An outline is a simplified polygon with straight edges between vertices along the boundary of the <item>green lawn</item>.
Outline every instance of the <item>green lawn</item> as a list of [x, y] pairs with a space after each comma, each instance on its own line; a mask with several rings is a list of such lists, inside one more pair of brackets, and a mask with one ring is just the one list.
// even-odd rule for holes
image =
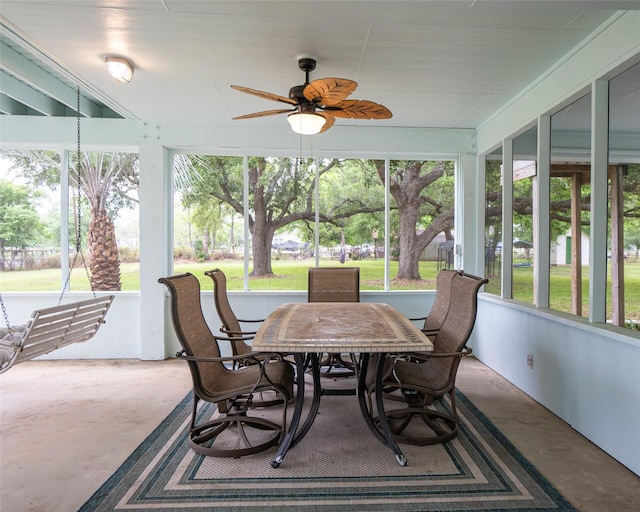
[[[314, 265], [314, 260], [301, 261], [297, 260], [276, 260], [272, 265], [275, 276], [262, 278], [249, 278], [249, 290], [307, 290], [307, 268]], [[60, 269], [44, 269], [44, 270], [0, 272], [0, 291], [61, 291]], [[229, 290], [243, 290], [243, 260], [222, 260], [204, 262], [177, 262], [174, 266], [174, 273], [191, 272], [199, 278], [203, 289], [212, 290], [212, 281], [204, 275], [204, 271], [220, 267], [227, 276]], [[383, 289], [384, 264], [383, 260], [347, 261], [344, 266], [360, 266], [361, 289], [367, 290]], [[435, 262], [421, 262], [420, 267], [424, 282], [392, 283], [392, 289], [434, 289], [437, 266]], [[122, 263], [121, 268], [122, 291], [139, 291], [139, 263]], [[83, 268], [77, 268], [72, 272], [71, 289], [77, 291], [89, 290], [89, 284]], [[390, 276], [397, 274], [397, 262], [390, 262]], [[322, 266], [340, 265], [337, 261], [321, 261]]]
[[[571, 268], [567, 266], [555, 266], [550, 269], [550, 303], [551, 309], [567, 312], [571, 312]], [[626, 263], [624, 267], [625, 277], [625, 318], [640, 321], [640, 263]], [[513, 298], [522, 302], [533, 303], [533, 267], [518, 267], [513, 269]], [[588, 317], [589, 311], [589, 270], [586, 266], [582, 268], [582, 316]], [[490, 282], [486, 289], [489, 293], [500, 294], [500, 281], [496, 279]], [[607, 316], [611, 317], [611, 289], [609, 276], [609, 284], [607, 288]]]
[[[259, 278], [249, 278], [249, 290], [307, 290], [307, 268], [314, 265], [314, 260], [303, 261], [295, 260], [279, 260], [272, 263], [274, 276]], [[243, 290], [243, 265], [241, 261], [224, 260], [220, 261], [198, 263], [188, 262], [174, 264], [175, 273], [190, 272], [198, 276], [204, 289], [212, 290], [212, 280], [203, 277], [204, 271], [214, 268], [221, 268], [227, 277], [227, 285], [229, 290]], [[360, 267], [360, 276], [361, 290], [382, 290], [384, 286], [384, 260], [374, 260], [348, 261], [342, 265], [335, 261], [321, 261], [321, 266], [335, 266]], [[437, 262], [420, 262], [420, 269], [423, 282], [408, 282], [400, 283], [392, 281], [391, 289], [434, 289], [437, 270]], [[390, 262], [390, 275], [394, 276], [397, 272], [397, 262]]]
[[[277, 260], [272, 263], [275, 276], [266, 278], [249, 278], [249, 290], [307, 290], [307, 268], [313, 265], [315, 261]], [[60, 269], [46, 269], [45, 270], [0, 272], [0, 291], [60, 291], [61, 285]], [[190, 272], [198, 276], [204, 290], [212, 290], [212, 281], [204, 276], [204, 271], [218, 267], [226, 272], [229, 290], [243, 290], [243, 265], [242, 260], [221, 260], [210, 262], [180, 262], [175, 264], [175, 273]], [[550, 300], [552, 309], [569, 312], [571, 305], [571, 271], [569, 267], [558, 266], [551, 269]], [[625, 268], [625, 316], [629, 319], [640, 320], [640, 263], [626, 263]], [[361, 274], [361, 290], [383, 290], [384, 260], [347, 261], [344, 266], [359, 266]], [[516, 267], [513, 272], [513, 295], [516, 300], [533, 303], [533, 267]], [[397, 282], [392, 280], [391, 289], [435, 289], [436, 262], [420, 262], [422, 282]], [[122, 291], [139, 291], [139, 263], [122, 263], [121, 268]], [[75, 291], [90, 290], [84, 269], [78, 268], [72, 272], [71, 289]], [[588, 268], [583, 268], [583, 316], [588, 316], [588, 297], [589, 289]], [[499, 294], [500, 280], [491, 278], [486, 290], [491, 293]], [[397, 271], [397, 262], [390, 262], [390, 276], [394, 276]], [[322, 261], [322, 266], [341, 265], [335, 261]], [[607, 304], [611, 304], [610, 290], [608, 291]]]

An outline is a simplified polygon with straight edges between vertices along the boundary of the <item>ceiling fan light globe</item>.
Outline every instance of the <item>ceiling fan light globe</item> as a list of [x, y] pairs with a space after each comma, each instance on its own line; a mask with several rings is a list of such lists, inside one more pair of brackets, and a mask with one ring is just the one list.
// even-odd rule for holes
[[297, 112], [289, 115], [287, 119], [293, 131], [302, 135], [313, 135], [319, 133], [322, 129], [326, 122], [326, 119], [321, 115], [313, 113], [301, 113]]

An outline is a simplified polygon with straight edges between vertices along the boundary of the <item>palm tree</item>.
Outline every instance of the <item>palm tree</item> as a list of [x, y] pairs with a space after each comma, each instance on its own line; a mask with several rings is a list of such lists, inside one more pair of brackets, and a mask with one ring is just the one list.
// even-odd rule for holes
[[91, 284], [93, 290], [102, 290], [117, 291], [121, 290], [119, 252], [113, 223], [107, 209], [111, 192], [115, 183], [122, 183], [125, 177], [132, 174], [137, 178], [137, 155], [129, 153], [119, 153], [85, 152], [80, 162], [80, 187], [87, 198], [91, 209], [91, 220], [88, 232], [88, 255]]

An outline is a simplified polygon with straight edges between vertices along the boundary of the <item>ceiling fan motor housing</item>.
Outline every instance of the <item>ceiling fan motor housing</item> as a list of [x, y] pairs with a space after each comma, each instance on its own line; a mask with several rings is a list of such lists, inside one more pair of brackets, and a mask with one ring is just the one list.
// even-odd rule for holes
[[295, 86], [289, 90], [289, 98], [296, 101], [299, 104], [303, 103], [307, 101], [303, 93], [304, 89], [307, 84]]
[[309, 83], [309, 73], [316, 69], [317, 60], [311, 57], [300, 57], [298, 60], [298, 66], [305, 74], [305, 82], [304, 84], [292, 87], [289, 92], [289, 98], [296, 101], [299, 105], [303, 105], [309, 103], [305, 97], [303, 92], [305, 88]]

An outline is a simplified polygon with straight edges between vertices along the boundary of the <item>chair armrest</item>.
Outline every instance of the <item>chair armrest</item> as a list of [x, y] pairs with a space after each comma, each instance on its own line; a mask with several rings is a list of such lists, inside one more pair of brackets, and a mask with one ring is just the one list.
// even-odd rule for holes
[[435, 335], [439, 332], [440, 329], [439, 328], [435, 328], [433, 329], [421, 329], [421, 330], [424, 334], [428, 336]]
[[237, 318], [238, 322], [245, 323], [259, 323], [264, 322], [265, 319], [241, 319]]
[[266, 364], [275, 361], [283, 361], [285, 356], [284, 354], [273, 352], [260, 352], [255, 351], [239, 355], [234, 357], [234, 359], [241, 360], [246, 363], [247, 359], [254, 363], [262, 367]]
[[419, 321], [426, 320], [427, 318], [427, 316], [423, 316], [425, 317], [421, 317], [409, 318], [410, 321]]
[[[253, 352], [236, 356], [224, 357], [206, 357], [188, 356], [183, 349], [182, 351], [176, 353], [176, 357], [183, 359], [189, 362], [202, 363], [219, 363], [224, 365], [225, 363], [235, 363], [239, 361], [245, 362], [249, 359], [254, 363], [246, 367], [248, 372], [250, 367], [259, 369], [256, 375], [256, 379], [248, 393], [253, 393], [259, 387], [264, 378], [272, 385], [275, 385], [266, 370], [266, 366], [272, 361], [283, 361], [283, 355], [276, 353], [265, 353]], [[233, 371], [246, 371], [241, 369]], [[259, 360], [257, 356], [261, 356]]]
[[459, 352], [447, 353], [419, 352], [411, 353], [411, 358], [418, 361], [425, 362], [433, 358], [443, 358], [464, 357], [468, 356], [472, 353], [472, 349], [466, 346]]
[[235, 356], [217, 357], [206, 357], [190, 356], [186, 354], [184, 350], [182, 350], [176, 353], [176, 357], [184, 360], [196, 362], [220, 362], [222, 363], [227, 362], [244, 361], [248, 359], [254, 360], [256, 364], [261, 365], [272, 360], [279, 361], [283, 360], [283, 355], [278, 353], [274, 353], [252, 352]]
[[229, 331], [223, 326], [218, 330], [228, 336], [247, 338], [243, 341], [251, 340], [255, 335], [258, 331]]

